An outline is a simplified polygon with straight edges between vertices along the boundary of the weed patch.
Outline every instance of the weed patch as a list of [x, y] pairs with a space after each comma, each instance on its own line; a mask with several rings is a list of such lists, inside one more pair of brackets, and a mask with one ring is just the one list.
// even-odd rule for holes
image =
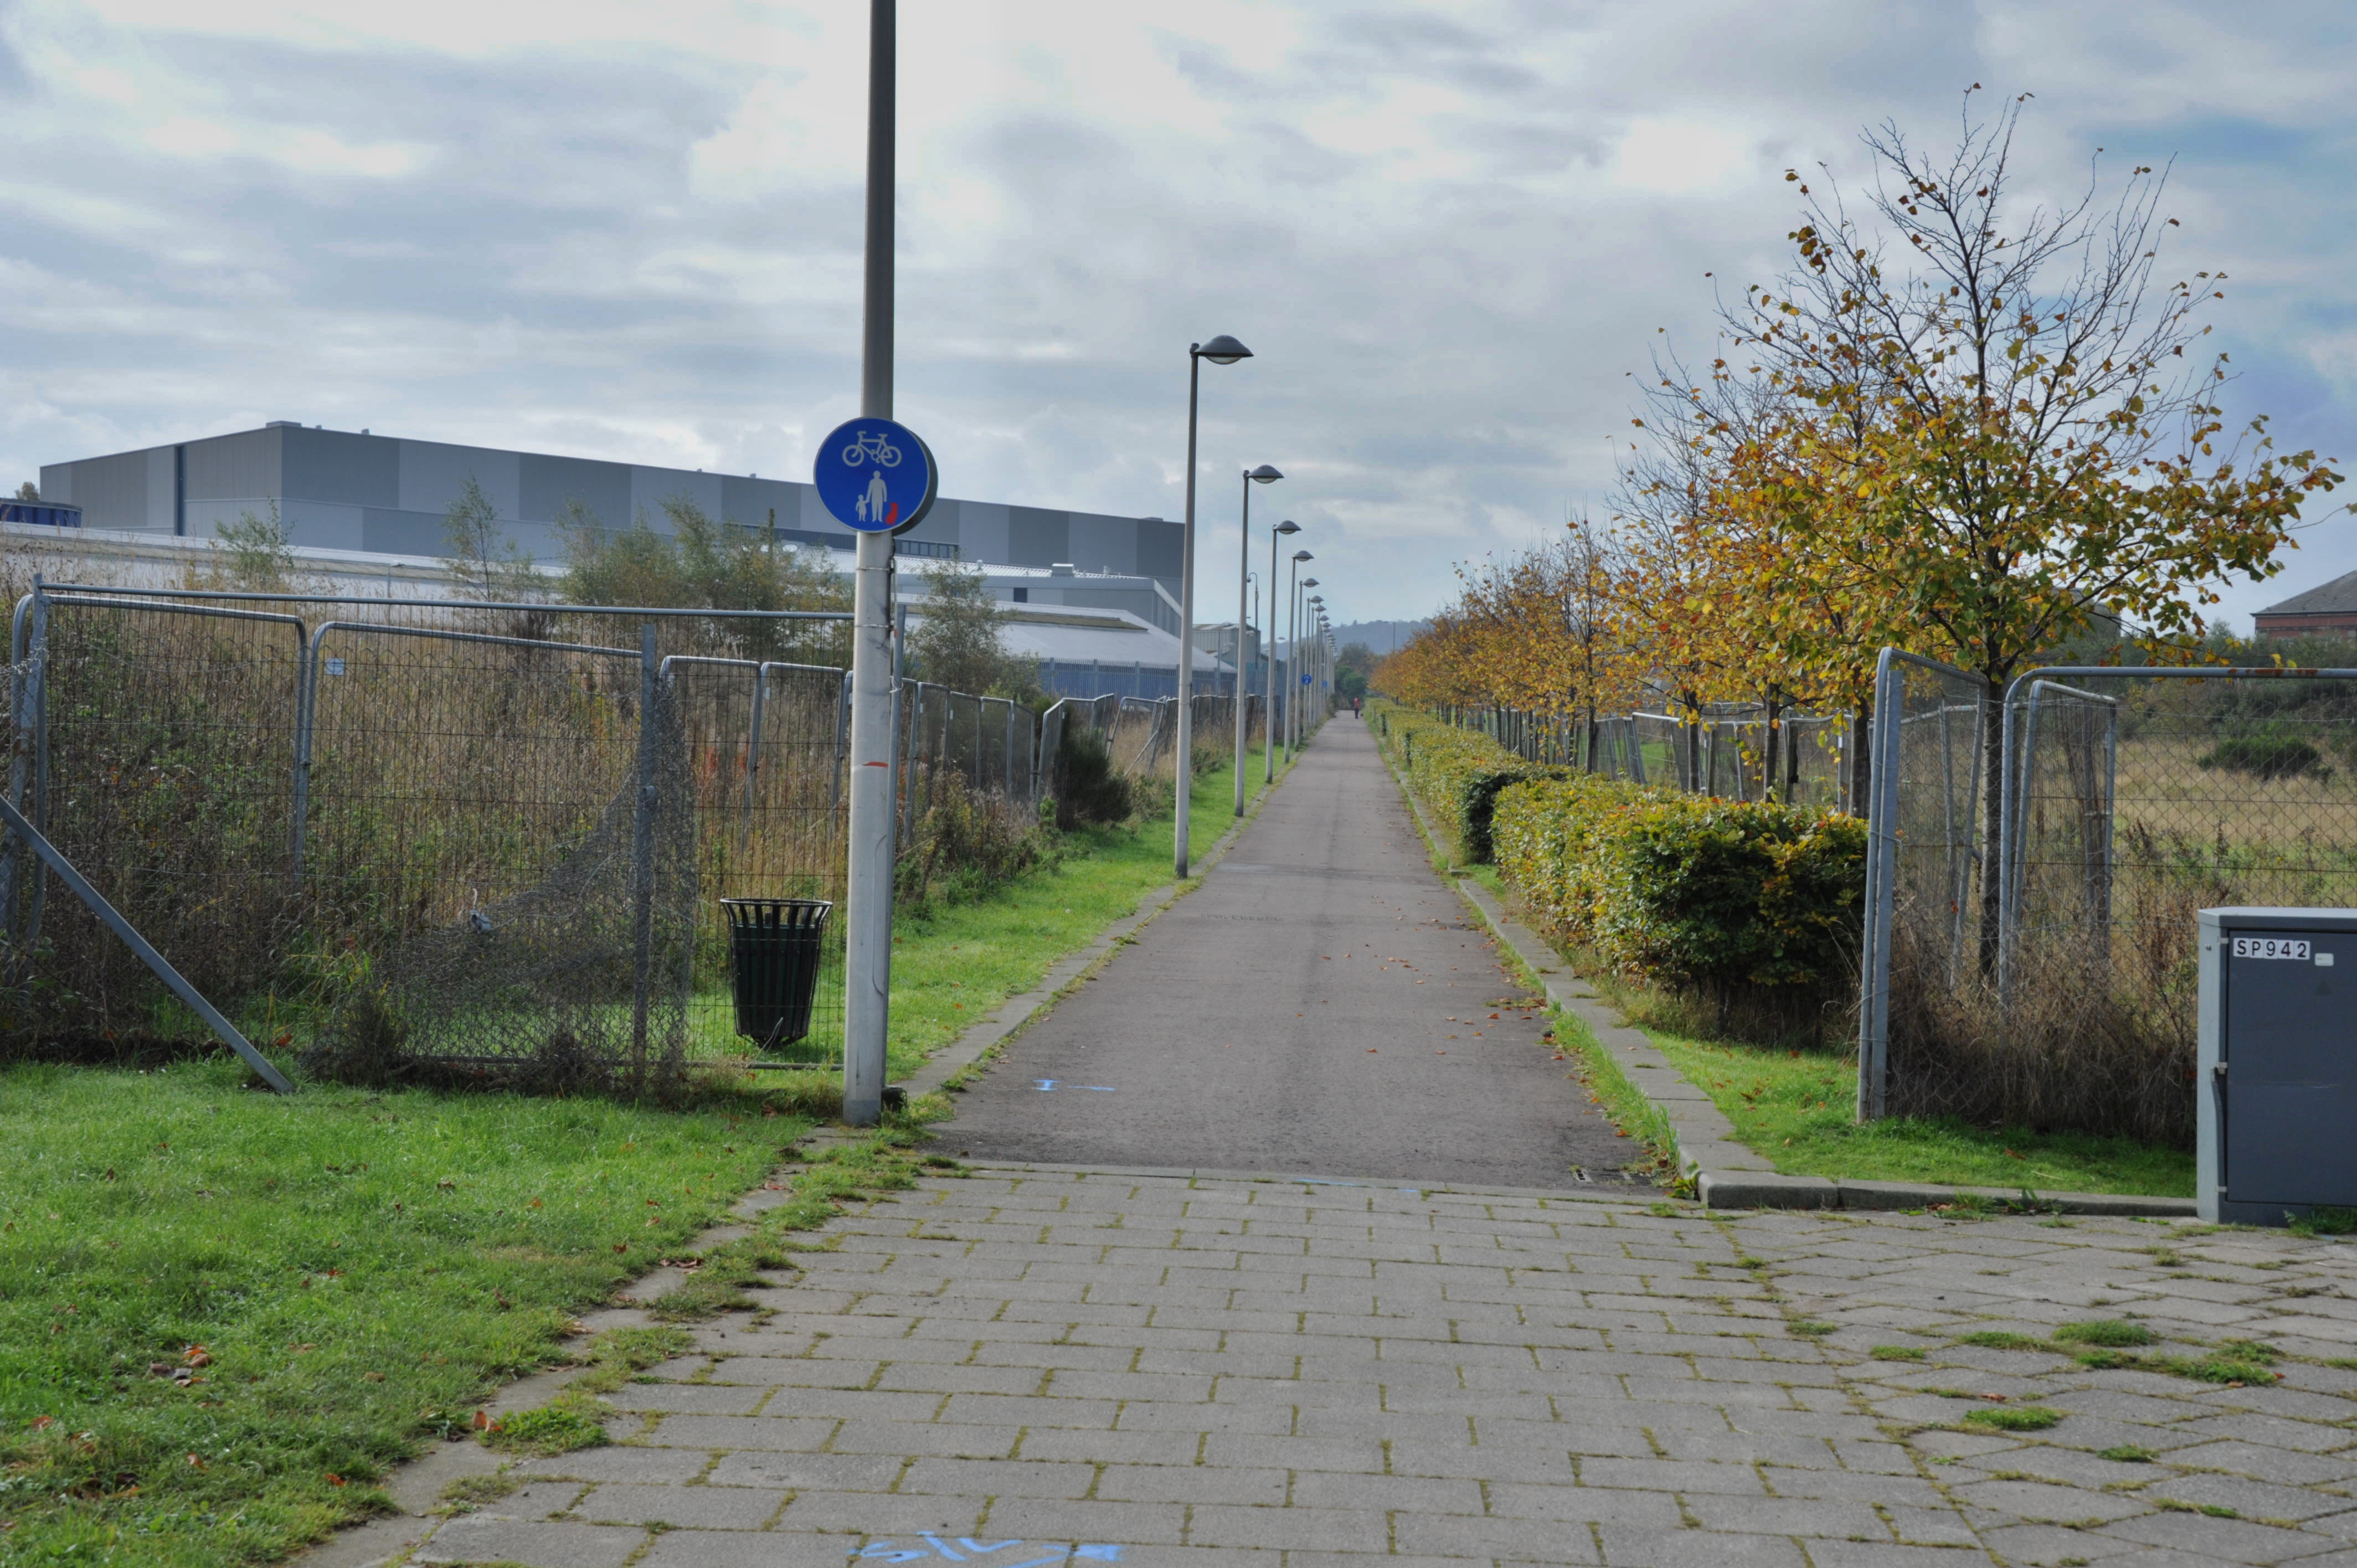
[[2087, 1320], [2062, 1324], [2055, 1329], [2052, 1337], [2058, 1341], [2107, 1348], [2142, 1347], [2158, 1343], [2158, 1337], [2152, 1330], [2140, 1324], [2123, 1320]]
[[1964, 1419], [1967, 1423], [2007, 1432], [2031, 1432], [2047, 1430], [2059, 1423], [2062, 1418], [2059, 1412], [2037, 1405], [2004, 1405], [1968, 1412]]

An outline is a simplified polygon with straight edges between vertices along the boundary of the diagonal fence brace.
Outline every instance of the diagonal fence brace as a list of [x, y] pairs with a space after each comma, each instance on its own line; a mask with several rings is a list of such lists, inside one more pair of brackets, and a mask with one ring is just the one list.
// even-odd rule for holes
[[0, 796], [0, 818], [13, 835], [20, 836], [84, 904], [96, 913], [174, 993], [197, 1014], [277, 1093], [293, 1094], [293, 1084], [98, 892], [5, 796]]

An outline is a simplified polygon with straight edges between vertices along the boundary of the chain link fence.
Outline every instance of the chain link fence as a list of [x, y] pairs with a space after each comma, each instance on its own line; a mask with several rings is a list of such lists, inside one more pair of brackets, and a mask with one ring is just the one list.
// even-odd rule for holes
[[1975, 675], [1891, 650], [1878, 673], [1860, 1036], [1860, 1115], [1945, 1115], [2190, 1144], [2194, 1098], [2197, 910], [2227, 906], [2349, 907], [2357, 889], [2357, 671], [2283, 669], [2069, 667], [2029, 671], [1996, 695]]
[[1439, 711], [1448, 721], [1480, 731], [1527, 760], [1690, 793], [1742, 800], [1777, 800], [1805, 806], [1842, 810], [1849, 800], [1848, 715], [1771, 710], [1761, 704], [1707, 704], [1698, 709], [1587, 715], [1547, 714], [1497, 705], [1451, 706]]
[[[734, 1012], [725, 897], [841, 899], [844, 888], [849, 680], [841, 667], [744, 655], [828, 638], [834, 616], [745, 632], [730, 616], [249, 599], [58, 589], [34, 593], [16, 607], [6, 731], [9, 800], [197, 989], [263, 1045], [307, 1050], [318, 1069], [368, 1079], [414, 1073], [554, 1090], [618, 1083], [658, 1087], [697, 1061], [747, 1058]], [[6, 942], [0, 1028], [21, 1047], [78, 1059], [184, 1050], [206, 1027], [12, 836], [0, 848], [0, 918]], [[1045, 719], [1014, 702], [904, 682], [896, 731], [903, 841], [951, 789], [963, 811], [1028, 832], [1053, 788], [1060, 731], [1078, 715], [1120, 738], [1123, 766], [1150, 772], [1167, 761], [1172, 703], [1059, 703]], [[827, 925], [809, 1034], [770, 1056], [815, 1065], [841, 1059], [842, 925]]]

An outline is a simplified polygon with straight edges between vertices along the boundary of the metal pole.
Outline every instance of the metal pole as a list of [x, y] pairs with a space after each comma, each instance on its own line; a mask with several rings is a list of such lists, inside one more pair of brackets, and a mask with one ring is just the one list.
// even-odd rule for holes
[[1200, 344], [1190, 344], [1187, 465], [1182, 549], [1178, 693], [1181, 700], [1178, 718], [1175, 762], [1174, 865], [1176, 876], [1184, 878], [1189, 873], [1189, 799], [1191, 785], [1191, 634], [1194, 602], [1198, 389], [1200, 381]]
[[755, 671], [744, 768], [745, 788], [742, 822], [739, 837], [739, 854], [743, 854], [748, 846], [752, 829], [759, 774], [764, 701], [769, 676], [768, 664], [758, 665]]
[[631, 872], [634, 966], [631, 1052], [633, 1087], [642, 1084], [649, 1046], [653, 926], [654, 839], [657, 796], [656, 776], [658, 668], [655, 624], [648, 622], [642, 626], [640, 733], [637, 763], [638, 787], [634, 821]]
[[1243, 497], [1240, 529], [1239, 598], [1234, 650], [1234, 815], [1243, 816], [1246, 801], [1245, 771], [1247, 757], [1247, 705], [1243, 688], [1248, 662], [1245, 657], [1246, 618], [1249, 589], [1249, 505], [1253, 481], [1250, 470], [1245, 470], [1242, 480]]
[[294, 1093], [294, 1086], [101, 895], [11, 802], [0, 797], [0, 814], [14, 837], [21, 838], [66, 884], [69, 889], [100, 918], [141, 960], [277, 1093]]
[[1275, 598], [1280, 533], [1273, 527], [1271, 536], [1271, 570], [1268, 581], [1269, 637], [1265, 654], [1265, 712], [1264, 715], [1265, 783], [1273, 783], [1279, 736], [1278, 709], [1276, 703], [1276, 658], [1278, 613]]
[[[845, 1019], [843, 1117], [852, 1126], [872, 1125], [880, 1120], [887, 1067], [894, 835], [890, 566], [894, 542], [884, 532], [863, 532], [858, 539], [855, 575], [852, 740], [845, 926]], [[893, 412], [893, 353], [896, 0], [870, 0], [871, 30], [869, 63], [864, 320], [861, 413], [888, 419]]]
[[1288, 764], [1297, 753], [1299, 740], [1300, 672], [1299, 643], [1300, 639], [1299, 563], [1289, 562], [1288, 580], [1289, 584], [1287, 619], [1286, 712], [1286, 757]]

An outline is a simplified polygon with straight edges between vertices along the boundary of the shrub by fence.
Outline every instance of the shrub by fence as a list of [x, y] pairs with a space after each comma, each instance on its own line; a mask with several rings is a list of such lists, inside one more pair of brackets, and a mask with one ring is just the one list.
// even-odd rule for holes
[[1857, 944], [1863, 908], [1865, 831], [1855, 819], [1804, 808], [1687, 796], [1588, 776], [1514, 783], [1499, 796], [1492, 828], [1499, 868], [1541, 925], [1565, 944], [1587, 949], [1618, 970], [1712, 1004], [1721, 1027], [1746, 1035], [1837, 1032], [1855, 996]]
[[1491, 822], [1499, 791], [1523, 779], [1564, 776], [1565, 768], [1525, 760], [1487, 736], [1379, 699], [1369, 714], [1380, 744], [1399, 762], [1419, 797], [1456, 838], [1458, 854], [1469, 864], [1485, 864], [1492, 858]]
[[1534, 920], [1561, 944], [1587, 950], [1619, 971], [1713, 1004], [1722, 1026], [1745, 1034], [1834, 1033], [1846, 1019], [1856, 991], [1856, 951], [1863, 914], [1865, 827], [1853, 818], [1812, 808], [1720, 800], [1523, 761], [1487, 736], [1382, 702], [1372, 711], [1379, 740], [1401, 761], [1414, 789], [1468, 841], [1478, 839]]

